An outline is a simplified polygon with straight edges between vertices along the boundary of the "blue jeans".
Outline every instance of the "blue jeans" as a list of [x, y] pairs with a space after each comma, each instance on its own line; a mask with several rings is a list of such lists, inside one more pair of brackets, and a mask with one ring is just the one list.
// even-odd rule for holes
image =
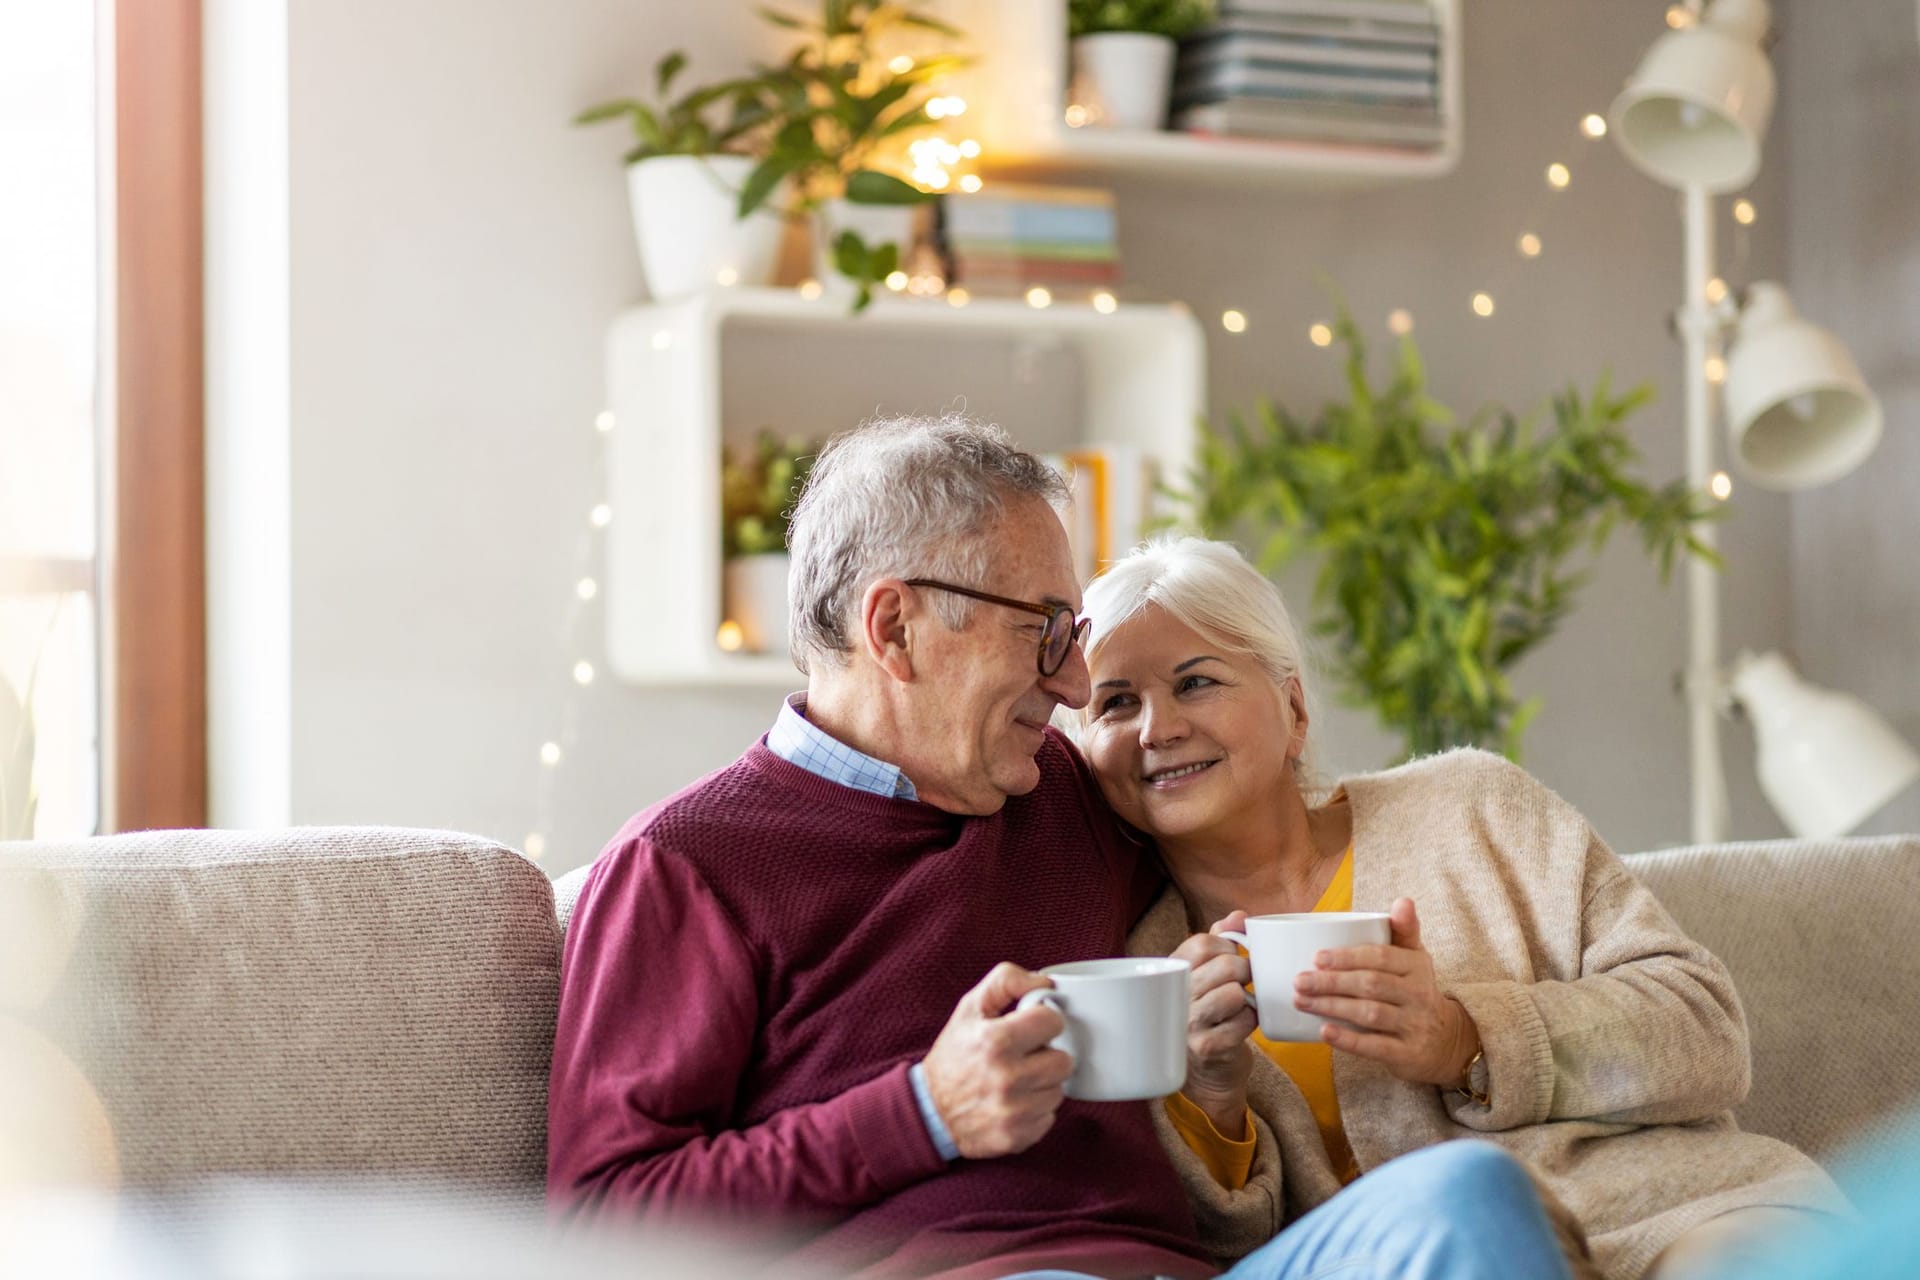
[[[1416, 1151], [1373, 1170], [1237, 1263], [1221, 1280], [1559, 1280], [1570, 1275], [1553, 1230], [1523, 1168], [1503, 1150], [1487, 1142], [1460, 1139]], [[1072, 1272], [1028, 1272], [1006, 1280], [1093, 1280]]]

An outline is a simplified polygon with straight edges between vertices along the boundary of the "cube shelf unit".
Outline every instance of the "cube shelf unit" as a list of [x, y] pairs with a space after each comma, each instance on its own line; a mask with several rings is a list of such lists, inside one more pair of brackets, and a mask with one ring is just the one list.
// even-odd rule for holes
[[[862, 316], [849, 316], [844, 300], [810, 299], [782, 289], [725, 289], [627, 311], [614, 320], [608, 338], [608, 404], [615, 418], [608, 450], [608, 485], [613, 517], [607, 536], [605, 611], [608, 660], [614, 675], [635, 685], [796, 685], [800, 679], [786, 656], [726, 653], [715, 642], [722, 615], [719, 463], [723, 439], [723, 386], [755, 373], [727, 355], [730, 343], [827, 340], [848, 355], [846, 370], [817, 372], [858, 382], [863, 341], [944, 343], [1002, 339], [1039, 344], [1074, 364], [1077, 404], [1066, 442], [1128, 445], [1155, 459], [1165, 475], [1180, 476], [1191, 460], [1204, 400], [1205, 350], [1200, 324], [1181, 306], [1122, 305], [1108, 314], [1078, 303], [1036, 308], [1019, 301], [978, 299], [958, 308], [944, 301], [882, 297]], [[1062, 441], [1023, 442], [1034, 448], [1057, 449]]]
[[1446, 141], [1432, 151], [1408, 151], [1352, 145], [1209, 137], [1178, 132], [1069, 127], [1065, 122], [1069, 58], [1065, 0], [948, 0], [943, 13], [967, 34], [966, 46], [981, 55], [976, 65], [955, 77], [956, 89], [968, 102], [969, 131], [982, 141], [989, 171], [1013, 174], [1063, 172], [1155, 175], [1225, 183], [1264, 183], [1333, 188], [1446, 175], [1457, 166], [1462, 144], [1460, 0], [1429, 0], [1441, 28], [1440, 89]]

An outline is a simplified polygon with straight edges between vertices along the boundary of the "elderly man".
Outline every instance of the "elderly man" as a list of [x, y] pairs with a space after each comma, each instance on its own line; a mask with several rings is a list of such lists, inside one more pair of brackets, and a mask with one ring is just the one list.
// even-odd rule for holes
[[[566, 946], [549, 1106], [549, 1191], [570, 1216], [776, 1222], [799, 1242], [794, 1263], [829, 1275], [1211, 1277], [1181, 1182], [1155, 1135], [1148, 1104], [1062, 1101], [1070, 1060], [1047, 1045], [1064, 1024], [1051, 1007], [1013, 1008], [1047, 963], [1124, 954], [1126, 931], [1159, 887], [1156, 867], [1118, 833], [1079, 757], [1048, 724], [1056, 706], [1081, 707], [1090, 692], [1058, 476], [995, 429], [954, 419], [870, 424], [824, 449], [792, 524], [793, 646], [808, 688], [786, 702], [770, 732], [734, 763], [631, 819], [601, 856], [580, 898]], [[1483, 1143], [1427, 1150], [1373, 1174], [1241, 1262], [1233, 1276], [1342, 1275], [1456, 1276], [1565, 1274], [1555, 1239], [1520, 1167]]]

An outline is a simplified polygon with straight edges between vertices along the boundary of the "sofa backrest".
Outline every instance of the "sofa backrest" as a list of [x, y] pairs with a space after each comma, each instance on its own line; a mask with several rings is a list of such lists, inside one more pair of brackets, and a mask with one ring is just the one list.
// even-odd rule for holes
[[1915, 912], [1920, 910], [1920, 837], [1899, 837], [1761, 842], [1677, 849], [1633, 856], [1628, 861], [1683, 927], [1720, 957], [1733, 974], [1749, 1023], [1753, 1050], [1753, 1091], [1737, 1113], [1742, 1127], [1783, 1139], [1819, 1158], [1834, 1155], [1853, 1139], [1885, 1134], [1902, 1111], [1920, 1104], [1920, 943], [1915, 936]]
[[241, 1174], [301, 1179], [337, 1174], [504, 1189], [537, 1187], [544, 1177], [545, 1101], [556, 1005], [561, 937], [548, 878], [517, 852], [486, 840], [447, 832], [374, 828], [308, 828], [277, 832], [165, 831], [76, 842], [0, 845], [0, 891], [26, 903], [36, 937], [0, 955], [0, 1022], [54, 1064], [49, 1070], [102, 1116], [124, 1186], [169, 1189], [209, 1175]]

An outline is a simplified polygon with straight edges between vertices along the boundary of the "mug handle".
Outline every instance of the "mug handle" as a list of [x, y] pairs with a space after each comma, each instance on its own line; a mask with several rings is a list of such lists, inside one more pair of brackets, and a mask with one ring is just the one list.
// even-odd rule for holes
[[[1031, 990], [1020, 997], [1013, 1012], [1019, 1012], [1039, 1004], [1044, 1004], [1060, 1013], [1064, 1020], [1067, 1012], [1065, 999], [1062, 993], [1052, 987]], [[1068, 1054], [1076, 1071], [1080, 1055], [1074, 1043], [1071, 1021], [1064, 1031], [1050, 1045]]]
[[[1241, 931], [1226, 930], [1214, 935], [1232, 941], [1241, 947], [1251, 952], [1251, 943], [1247, 935]], [[1243, 994], [1247, 1007], [1257, 1009], [1257, 1002], [1253, 990], [1242, 988]]]

